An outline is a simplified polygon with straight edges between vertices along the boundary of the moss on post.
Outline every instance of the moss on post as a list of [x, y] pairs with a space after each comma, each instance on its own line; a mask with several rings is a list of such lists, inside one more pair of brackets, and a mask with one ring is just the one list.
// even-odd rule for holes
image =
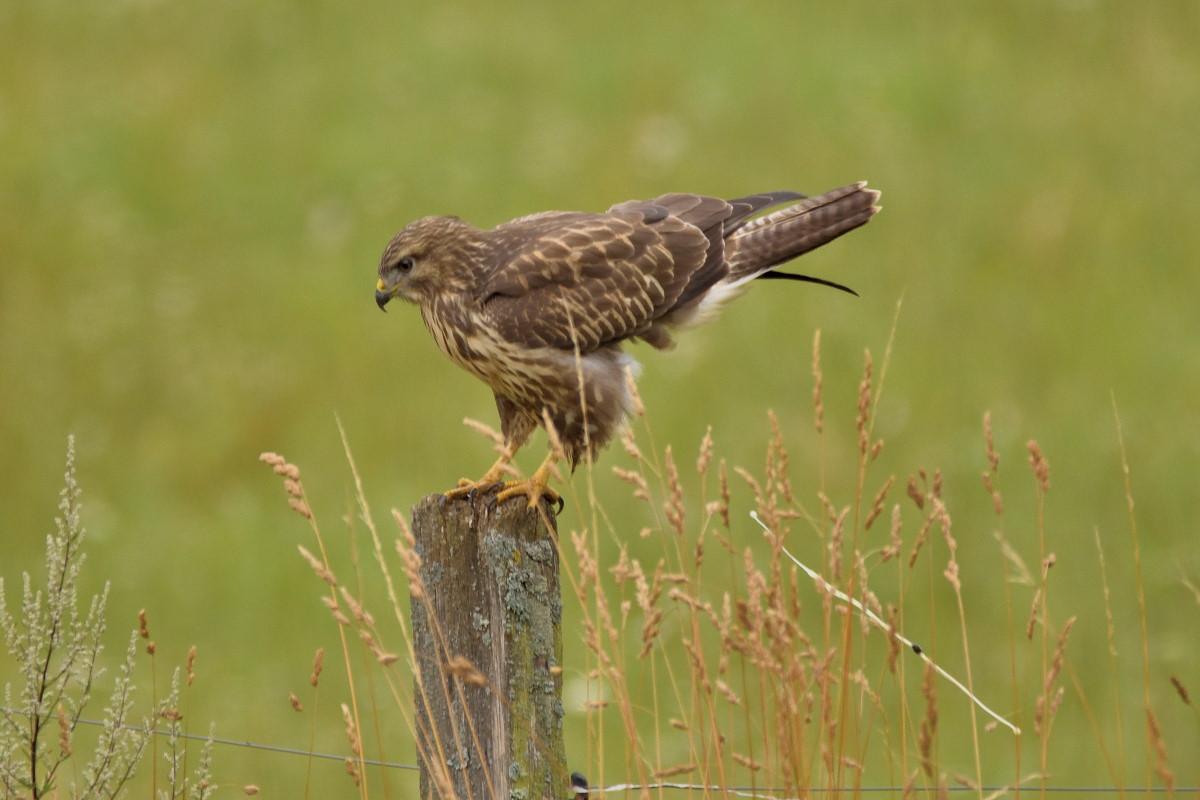
[[561, 599], [554, 516], [547, 503], [533, 510], [517, 499], [497, 505], [493, 494], [442, 502], [441, 494], [427, 496], [413, 509], [412, 525], [427, 595], [412, 600], [413, 637], [417, 655], [416, 696], [417, 741], [422, 798], [560, 800], [570, 795], [562, 734]]

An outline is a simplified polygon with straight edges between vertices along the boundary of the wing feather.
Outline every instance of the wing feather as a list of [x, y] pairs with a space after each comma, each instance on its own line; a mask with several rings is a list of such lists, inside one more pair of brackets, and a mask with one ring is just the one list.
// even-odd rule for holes
[[608, 214], [554, 212], [504, 224], [491, 232], [498, 268], [484, 280], [480, 298], [488, 320], [504, 338], [530, 347], [575, 348], [584, 353], [639, 335], [654, 343], [653, 327], [656, 320], [674, 308], [692, 276], [706, 264], [710, 241], [702, 231], [654, 203], [641, 205], [629, 203]]

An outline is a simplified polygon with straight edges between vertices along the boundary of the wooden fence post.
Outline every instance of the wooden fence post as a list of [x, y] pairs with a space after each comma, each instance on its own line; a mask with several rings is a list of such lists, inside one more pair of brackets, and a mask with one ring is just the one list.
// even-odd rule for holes
[[555, 517], [546, 501], [540, 509], [528, 509], [522, 498], [497, 504], [493, 494], [442, 502], [441, 494], [426, 496], [412, 511], [412, 525], [426, 596], [411, 598], [412, 629], [417, 661], [415, 694], [418, 758], [422, 800], [561, 800], [571, 796], [563, 741], [561, 599]]

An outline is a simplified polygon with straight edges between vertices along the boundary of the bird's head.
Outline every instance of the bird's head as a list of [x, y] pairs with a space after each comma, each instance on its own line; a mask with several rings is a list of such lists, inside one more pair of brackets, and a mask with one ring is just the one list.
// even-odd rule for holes
[[387, 246], [381, 258], [375, 300], [382, 310], [394, 296], [420, 305], [428, 302], [441, 293], [456, 290], [458, 273], [469, 264], [478, 233], [472, 226], [456, 217], [425, 217], [411, 223], [398, 233]]

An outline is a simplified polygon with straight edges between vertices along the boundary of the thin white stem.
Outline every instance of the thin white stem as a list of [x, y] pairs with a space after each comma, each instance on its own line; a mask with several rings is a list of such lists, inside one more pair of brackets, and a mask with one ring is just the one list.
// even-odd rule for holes
[[[854, 607], [874, 625], [900, 642], [919, 656], [926, 663], [970, 698], [973, 703], [999, 723], [1010, 729], [1016, 735], [1020, 735], [1021, 730], [988, 707], [961, 682], [934, 662], [919, 645], [906, 638], [899, 632], [891, 629], [887, 623], [870, 610], [866, 608], [857, 600], [843, 593], [799, 560], [785, 548], [781, 550], [816, 583], [825, 590], [840, 600]], [[770, 529], [766, 526], [755, 511], [751, 511], [750, 515], [766, 532], [771, 533]]]

